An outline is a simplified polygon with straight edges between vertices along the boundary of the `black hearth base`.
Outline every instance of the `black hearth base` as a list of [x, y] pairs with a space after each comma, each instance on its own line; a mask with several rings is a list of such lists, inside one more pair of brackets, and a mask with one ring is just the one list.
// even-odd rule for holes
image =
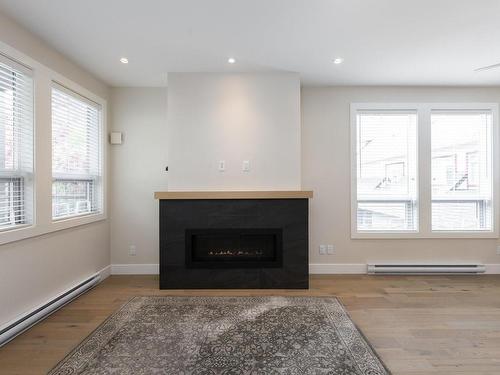
[[[308, 199], [160, 199], [160, 289], [243, 289], [265, 288], [288, 289], [307, 289], [309, 280], [308, 261]], [[201, 254], [192, 251], [196, 250], [192, 244], [198, 240]], [[195, 234], [208, 234], [213, 237], [196, 239]], [[212, 244], [214, 249], [206, 248]], [[225, 232], [229, 238], [224, 238]], [[261, 263], [259, 257], [263, 257]]]

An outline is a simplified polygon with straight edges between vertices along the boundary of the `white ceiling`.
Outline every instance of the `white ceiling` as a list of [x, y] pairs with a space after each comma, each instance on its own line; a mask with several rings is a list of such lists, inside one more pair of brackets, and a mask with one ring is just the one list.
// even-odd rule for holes
[[[500, 85], [500, 68], [474, 73], [475, 68], [500, 62], [500, 0], [141, 0], [0, 0], [0, 9], [83, 67], [113, 86], [164, 86], [169, 72], [291, 71], [300, 73], [304, 85]], [[340, 56], [346, 60], [342, 65], [333, 65], [332, 59]], [[226, 64], [229, 55], [238, 59], [235, 65]], [[131, 62], [125, 66], [118, 61], [123, 55]]]

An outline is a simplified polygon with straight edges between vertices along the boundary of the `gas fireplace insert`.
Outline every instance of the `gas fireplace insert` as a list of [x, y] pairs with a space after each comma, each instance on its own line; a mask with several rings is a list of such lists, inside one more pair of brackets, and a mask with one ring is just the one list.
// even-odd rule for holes
[[281, 228], [211, 228], [209, 229], [186, 229], [185, 250], [186, 267], [193, 268], [234, 268], [257, 267], [282, 267], [282, 257], [283, 245]]

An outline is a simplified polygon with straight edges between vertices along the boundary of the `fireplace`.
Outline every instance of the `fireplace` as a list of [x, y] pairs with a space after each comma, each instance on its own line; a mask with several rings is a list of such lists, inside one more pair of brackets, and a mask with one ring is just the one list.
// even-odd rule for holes
[[308, 288], [308, 199], [312, 196], [311, 192], [294, 191], [288, 192], [172, 192], [156, 193], [160, 201], [159, 213], [160, 267], [160, 289], [247, 289], [260, 288], [293, 289]]
[[191, 268], [233, 268], [262, 267], [281, 267], [283, 246], [282, 235], [282, 229], [278, 228], [209, 228], [205, 229], [186, 229], [185, 234], [186, 267]]

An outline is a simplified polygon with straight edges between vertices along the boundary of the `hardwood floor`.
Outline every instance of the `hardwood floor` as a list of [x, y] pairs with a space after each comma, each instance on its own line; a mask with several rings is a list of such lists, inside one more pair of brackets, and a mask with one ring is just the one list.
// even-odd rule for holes
[[339, 297], [346, 307], [352, 318], [366, 336], [393, 374], [417, 375], [430, 374], [492, 374], [500, 375], [500, 276], [411, 276], [312, 276], [310, 291], [250, 290], [159, 291], [157, 276], [112, 276], [92, 290], [66, 306], [0, 349], [0, 374], [44, 374], [114, 311], [133, 295], [311, 295], [315, 296], [332, 295]]

